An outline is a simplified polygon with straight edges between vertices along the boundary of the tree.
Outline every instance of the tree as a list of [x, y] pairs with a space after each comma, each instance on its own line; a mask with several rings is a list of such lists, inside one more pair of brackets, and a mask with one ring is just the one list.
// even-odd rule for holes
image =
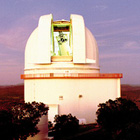
[[[11, 107], [11, 109], [7, 110], [1, 110], [0, 113], [0, 123], [3, 133], [6, 137], [8, 134], [10, 138], [8, 139], [15, 139], [19, 140], [19, 138], [22, 140], [26, 140], [28, 136], [33, 136], [39, 132], [38, 128], [36, 126], [39, 121], [39, 120], [42, 115], [46, 115], [48, 110], [48, 107], [44, 106], [46, 105], [42, 103], [31, 102], [33, 103], [19, 103], [16, 105]], [[9, 134], [10, 132], [10, 136]]]
[[134, 140], [132, 139], [136, 140], [140, 140], [140, 122], [136, 123], [130, 123], [124, 128], [126, 129], [123, 129], [121, 133], [118, 135], [117, 134], [116, 140]]
[[5, 110], [1, 110], [0, 113], [0, 128], [1, 138], [3, 138], [7, 140], [12, 140], [13, 139], [11, 129], [12, 131], [12, 114]]
[[56, 115], [54, 119], [55, 124], [54, 129], [56, 133], [55, 132], [55, 137], [62, 136], [62, 135], [64, 136], [73, 134], [77, 132], [79, 127], [79, 121], [74, 115], [74, 117], [70, 114], [66, 115], [60, 115], [62, 116]]
[[105, 103], [99, 104], [97, 112], [96, 111], [97, 117], [97, 122], [100, 127], [106, 132], [107, 132], [112, 135], [112, 136], [114, 139], [116, 138], [123, 133], [126, 128], [130, 128], [128, 127], [132, 124], [138, 124], [140, 121], [140, 111], [136, 105], [136, 104], [129, 100], [124, 99], [120, 98], [117, 98], [117, 99], [113, 101], [114, 100], [109, 100]]

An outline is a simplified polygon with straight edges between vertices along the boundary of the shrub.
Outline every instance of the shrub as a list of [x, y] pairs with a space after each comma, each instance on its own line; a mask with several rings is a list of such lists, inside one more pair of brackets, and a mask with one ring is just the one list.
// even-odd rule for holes
[[41, 103], [31, 102], [33, 103], [19, 103], [16, 105], [11, 107], [11, 110], [9, 107], [9, 110], [1, 110], [0, 113], [0, 128], [2, 128], [2, 130], [4, 137], [7, 136], [9, 136], [8, 140], [9, 139], [13, 139], [18, 140], [19, 138], [22, 140], [27, 140], [25, 139], [29, 136], [33, 136], [39, 132], [38, 128], [36, 126], [39, 121], [39, 119], [42, 115], [46, 115], [48, 110], [48, 107], [45, 107], [45, 104]]
[[54, 119], [55, 124], [54, 128], [56, 132], [56, 135], [68, 135], [73, 134], [77, 132], [79, 127], [79, 121], [74, 115], [74, 117], [70, 114], [66, 115], [60, 115], [62, 116], [56, 115]]
[[53, 129], [53, 123], [50, 121], [48, 121], [48, 129], [51, 130]]
[[136, 105], [136, 104], [129, 100], [124, 99], [120, 98], [117, 98], [117, 99], [113, 101], [114, 100], [109, 100], [105, 103], [99, 104], [97, 112], [96, 111], [97, 117], [97, 122], [100, 127], [105, 130], [106, 133], [110, 133], [113, 137], [114, 139], [131, 124], [136, 124], [140, 122], [140, 111]]

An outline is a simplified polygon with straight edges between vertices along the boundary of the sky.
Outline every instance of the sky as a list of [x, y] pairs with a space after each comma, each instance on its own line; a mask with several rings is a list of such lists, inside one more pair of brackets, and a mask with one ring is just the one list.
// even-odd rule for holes
[[59, 20], [63, 19], [68, 20], [70, 19], [70, 14], [78, 14], [84, 16], [85, 26], [92, 32], [97, 42], [99, 51], [99, 55], [100, 73], [123, 73], [123, 77], [121, 80], [121, 84], [127, 84], [140, 85], [140, 0], [0, 0], [0, 85], [9, 85], [20, 84], [24, 82], [19, 76], [24, 73], [24, 52], [27, 41], [30, 35], [33, 31], [38, 25], [38, 21], [40, 16], [45, 15], [52, 13], [54, 20]]

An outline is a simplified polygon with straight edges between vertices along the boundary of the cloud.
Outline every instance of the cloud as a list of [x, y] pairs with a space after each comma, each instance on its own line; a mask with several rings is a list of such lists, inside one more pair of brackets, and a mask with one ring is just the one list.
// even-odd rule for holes
[[33, 27], [31, 27], [31, 23], [32, 23], [34, 19], [35, 21], [35, 16], [27, 16], [23, 17], [15, 22], [14, 26], [13, 26], [9, 28], [3, 32], [0, 33], [0, 44], [3, 45], [3, 46], [13, 50], [22, 51], [24, 50], [26, 43], [30, 33], [31, 33], [31, 31]]
[[10, 53], [2, 52], [4, 53], [0, 53], [0, 68], [1, 70], [3, 66], [8, 66], [6, 67], [13, 66], [17, 66], [15, 65], [19, 66], [17, 65], [23, 65], [23, 58], [24, 58], [21, 51], [21, 53], [17, 52], [19, 53], [18, 55], [16, 51], [16, 53], [11, 54], [11, 51]]
[[104, 37], [117, 35], [126, 34], [128, 36], [132, 35], [130, 36], [134, 35], [132, 36], [137, 35], [135, 36], [140, 35], [139, 29], [140, 31], [140, 25], [136, 25], [138, 26], [123, 27], [119, 26], [121, 27], [114, 27], [113, 30], [110, 26], [108, 29], [108, 30], [101, 28], [101, 30], [104, 30], [102, 32], [94, 34], [96, 38], [97, 37]]
[[99, 58], [102, 59], [110, 59], [117, 58], [122, 59], [120, 58], [125, 58], [126, 61], [126, 58], [130, 57], [130, 58], [134, 57], [132, 58], [137, 57], [139, 57], [139, 54], [131, 53], [110, 53], [106, 54], [100, 54]]
[[6, 57], [8, 55], [5, 53], [1, 53], [0, 51], [0, 57]]
[[24, 81], [20, 79], [20, 74], [24, 73], [23, 72], [23, 68], [24, 70], [23, 66], [19, 65], [11, 65], [10, 67], [10, 63], [13, 63], [13, 61], [10, 62], [10, 61], [5, 64], [9, 64], [8, 65], [4, 65], [1, 67], [0, 68], [0, 78], [1, 76], [0, 81], [0, 85], [1, 85], [16, 84], [21, 83]]
[[117, 24], [123, 21], [125, 19], [123, 18], [120, 18], [116, 19], [107, 20], [95, 22], [94, 21], [93, 25], [106, 26], [112, 25], [113, 24]]
[[140, 43], [139, 38], [140, 34], [139, 29], [140, 31], [140, 25], [135, 25], [137, 26], [126, 26], [124, 27], [120, 26], [116, 27], [100, 28], [99, 29], [94, 35], [97, 40], [97, 45], [98, 43], [99, 47], [118, 47], [120, 48], [132, 50], [132, 49], [135, 50], [140, 48]]
[[[120, 46], [118, 47], [122, 46], [122, 42], [124, 41], [119, 38], [110, 36], [109, 38], [102, 38], [104, 39], [99, 38], [97, 39], [97, 43], [99, 47], [112, 47], [112, 48], [115, 47]], [[110, 48], [108, 48], [108, 49], [109, 49]]]
[[6, 31], [2, 34], [0, 34], [0, 44], [2, 44], [4, 46], [14, 50], [23, 50], [23, 48], [25, 45], [26, 40], [26, 36], [25, 35], [27, 31], [26, 31], [27, 29], [20, 27], [17, 27], [10, 29], [7, 31]]
[[91, 8], [94, 8], [92, 9], [103, 11], [108, 8], [106, 5], [97, 5]]
[[14, 0], [14, 4], [16, 5], [21, 3], [22, 2], [27, 2], [25, 3], [29, 2], [33, 2], [35, 0]]
[[3, 66], [9, 67], [10, 65], [10, 67], [13, 66], [18, 66], [19, 64], [19, 62], [18, 64], [16, 60], [12, 58], [13, 59], [9, 59], [2, 61], [0, 59], [0, 65]]
[[140, 49], [140, 42], [132, 41], [128, 41], [126, 42], [125, 42], [122, 48], [124, 49], [135, 50], [136, 50]]
[[92, 29], [93, 27], [95, 34], [93, 34], [97, 37], [104, 37], [117, 35], [121, 35], [123, 34], [129, 36], [140, 36], [140, 31], [139, 33], [140, 27], [140, 26], [138, 18], [134, 17], [130, 17], [126, 18], [120, 18], [107, 20], [99, 21], [92, 23]]
[[[110, 59], [118, 57], [124, 57], [124, 54], [112, 54], [113, 53], [109, 54], [100, 54], [100, 57], [98, 58], [103, 59]], [[125, 55], [129, 55], [127, 54], [125, 54]]]

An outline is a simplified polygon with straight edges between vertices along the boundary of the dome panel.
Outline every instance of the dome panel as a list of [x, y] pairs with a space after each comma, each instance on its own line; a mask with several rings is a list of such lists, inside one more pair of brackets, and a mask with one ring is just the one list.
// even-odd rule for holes
[[33, 64], [37, 62], [37, 50], [38, 38], [37, 40], [38, 36], [38, 28], [36, 28], [31, 34], [27, 42], [25, 50], [25, 68], [31, 67]]
[[86, 45], [86, 57], [87, 59], [94, 60], [94, 62], [98, 68], [99, 64], [99, 59], [98, 48], [97, 43], [94, 37], [88, 28], [85, 27], [85, 31]]
[[[28, 40], [26, 45], [25, 54], [25, 71], [36, 69], [34, 70], [43, 70], [43, 71], [47, 69], [48, 70], [53, 71], [57, 69], [59, 69], [58, 72], [62, 72], [66, 70], [70, 70], [72, 72], [96, 72], [98, 73], [100, 69], [99, 68], [99, 64], [98, 47], [95, 39], [89, 29], [84, 26], [84, 21], [82, 17], [81, 19], [83, 32], [82, 32], [82, 36], [83, 36], [85, 41], [82, 43], [84, 47], [80, 47], [82, 46], [80, 44], [76, 52], [80, 55], [79, 56], [84, 53], [82, 61], [83, 60], [85, 61], [77, 63], [76, 63], [73, 61], [52, 61], [52, 57], [50, 52], [51, 52], [50, 47], [46, 47], [48, 46], [48, 44], [44, 46], [44, 43], [43, 44], [43, 45], [39, 43], [40, 38], [42, 40], [44, 40], [42, 42], [46, 42], [46, 36], [50, 36], [49, 37], [53, 42], [52, 38], [53, 37], [52, 34], [53, 30], [50, 31], [51, 24], [50, 26], [49, 24], [49, 29], [44, 31], [43, 29], [44, 25], [43, 27], [41, 26], [42, 31], [39, 35], [39, 26], [33, 31]], [[49, 57], [50, 57], [50, 63], [43, 62]], [[73, 54], [75, 50], [75, 49], [72, 47], [76, 47], [79, 45], [71, 46], [71, 48], [73, 48]], [[77, 36], [81, 36], [81, 34], [80, 34], [76, 32]], [[80, 37], [78, 38], [80, 43], [82, 42]], [[71, 25], [73, 29], [73, 26], [78, 27], [73, 24], [72, 25]], [[70, 33], [72, 36], [72, 41], [73, 39], [73, 35], [74, 34]], [[41, 63], [38, 63], [38, 60], [43, 60], [39, 62]], [[44, 32], [49, 32], [48, 34], [44, 33]], [[80, 59], [81, 59], [81, 57], [77, 57]], [[41, 37], [44, 35], [45, 37]], [[53, 43], [51, 44], [53, 47]], [[74, 57], [74, 54], [73, 56], [70, 57]], [[43, 34], [40, 34], [42, 33], [43, 31]], [[72, 43], [71, 43], [72, 45], [74, 44]], [[55, 22], [51, 23], [52, 24]], [[46, 52], [48, 52], [49, 50], [49, 53]], [[82, 54], [81, 52], [82, 50]]]

